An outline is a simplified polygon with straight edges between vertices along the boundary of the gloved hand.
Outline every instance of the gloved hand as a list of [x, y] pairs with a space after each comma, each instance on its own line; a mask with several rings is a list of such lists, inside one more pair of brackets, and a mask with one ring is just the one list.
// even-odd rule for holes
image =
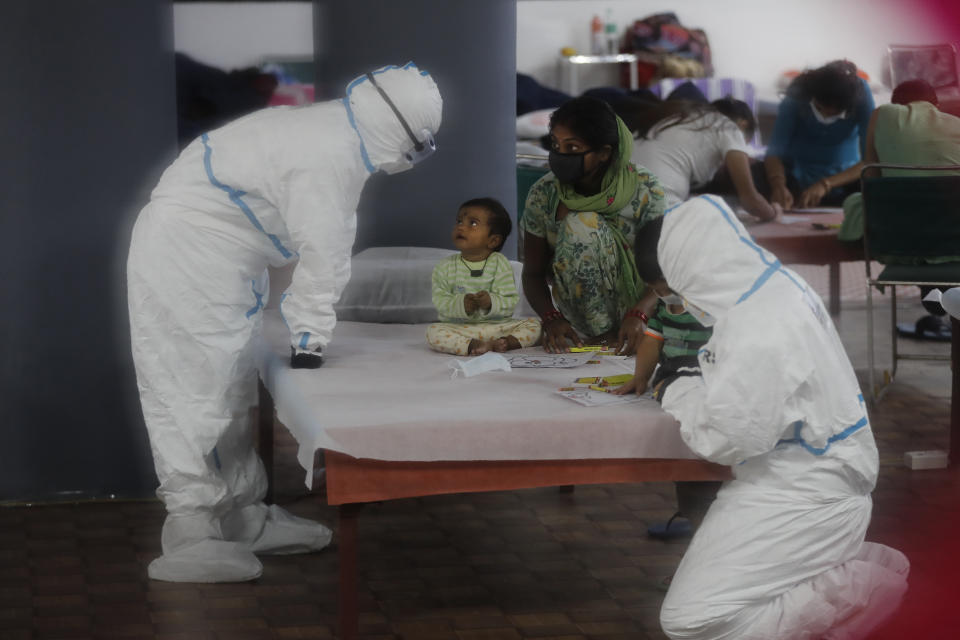
[[314, 351], [301, 350], [291, 346], [291, 367], [295, 369], [315, 369], [321, 367], [323, 363], [322, 349], [319, 347]]

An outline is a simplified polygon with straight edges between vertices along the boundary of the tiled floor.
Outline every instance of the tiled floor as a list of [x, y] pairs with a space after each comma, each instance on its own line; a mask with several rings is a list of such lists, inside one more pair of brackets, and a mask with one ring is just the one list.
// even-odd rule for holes
[[[674, 508], [670, 483], [582, 487], [569, 494], [547, 489], [423, 498], [368, 505], [360, 514], [361, 630], [364, 639], [449, 640], [502, 640], [524, 638], [563, 640], [659, 639], [658, 610], [663, 594], [659, 583], [676, 568], [686, 542], [659, 542], [645, 536], [646, 525], [667, 518]], [[338, 569], [335, 548], [307, 556], [265, 558], [263, 577], [254, 583], [227, 585], [167, 584], [146, 580], [145, 565], [158, 554], [163, 508], [155, 502], [36, 506], [0, 509], [0, 638], [135, 638], [202, 639], [334, 637]], [[960, 558], [954, 538], [960, 524], [960, 470], [909, 471], [901, 465], [905, 450], [945, 448], [949, 409], [949, 366], [923, 362], [902, 367], [898, 380], [871, 417], [881, 451], [881, 471], [869, 539], [893, 545], [907, 553], [913, 564], [910, 591], [901, 611], [875, 640], [957, 638], [960, 621]], [[277, 433], [278, 500], [296, 513], [335, 525], [335, 511], [305, 494], [288, 435]], [[862, 303], [847, 302], [837, 324], [857, 368], [865, 361]], [[919, 315], [917, 304], [904, 303], [906, 315]], [[946, 346], [921, 343], [920, 348], [944, 351]]]

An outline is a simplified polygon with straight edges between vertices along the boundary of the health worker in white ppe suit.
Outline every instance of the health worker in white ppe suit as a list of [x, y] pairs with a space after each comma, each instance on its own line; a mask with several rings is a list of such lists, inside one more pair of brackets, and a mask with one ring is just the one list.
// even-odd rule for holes
[[871, 516], [871, 493], [878, 475], [878, 455], [856, 377], [833, 325], [818, 295], [797, 274], [781, 265], [775, 256], [756, 245], [733, 213], [718, 197], [701, 196], [676, 207], [637, 233], [636, 256], [640, 277], [670, 302], [678, 302], [714, 332], [699, 353], [701, 375], [671, 377], [655, 392], [666, 411], [678, 420], [683, 441], [700, 457], [732, 468], [733, 479], [724, 483], [683, 557], [661, 609], [661, 625], [669, 638], [689, 640], [778, 640], [863, 638], [895, 609], [905, 592], [909, 562], [899, 551], [863, 540]]
[[357, 78], [347, 86], [345, 98], [297, 108], [277, 107], [254, 113], [195, 139], [165, 172], [135, 224], [128, 260], [128, 292], [133, 354], [143, 410], [159, 481], [158, 495], [169, 511], [161, 535], [163, 555], [151, 562], [148, 572], [152, 579], [183, 582], [227, 582], [258, 578], [263, 568], [255, 554], [307, 552], [324, 548], [332, 536], [328, 528], [263, 503], [268, 480], [254, 448], [250, 411], [256, 399], [257, 378], [252, 348], [267, 297], [266, 268], [297, 262], [290, 287], [281, 298], [281, 312], [291, 332], [292, 366], [318, 367], [336, 321], [333, 307], [349, 277], [358, 201], [367, 178], [378, 170], [393, 172], [411, 167], [435, 148], [433, 137], [441, 123], [442, 98], [432, 77], [411, 62], [403, 67], [385, 67]]

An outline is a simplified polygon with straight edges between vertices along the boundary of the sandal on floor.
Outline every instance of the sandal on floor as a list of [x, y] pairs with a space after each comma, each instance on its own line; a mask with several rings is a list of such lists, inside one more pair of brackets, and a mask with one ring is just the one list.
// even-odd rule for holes
[[663, 540], [682, 539], [692, 536], [693, 528], [691, 523], [677, 512], [665, 523], [652, 524], [647, 531], [650, 537]]
[[899, 323], [897, 326], [898, 333], [903, 336], [926, 340], [939, 341], [947, 342], [951, 341], [952, 333], [949, 321], [942, 317], [931, 315], [920, 317], [914, 324], [908, 323]]

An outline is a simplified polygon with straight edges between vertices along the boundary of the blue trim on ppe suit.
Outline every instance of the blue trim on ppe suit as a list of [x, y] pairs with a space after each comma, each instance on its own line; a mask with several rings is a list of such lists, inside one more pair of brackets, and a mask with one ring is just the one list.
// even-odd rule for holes
[[257, 292], [255, 288], [256, 282], [253, 280], [251, 280], [251, 289], [254, 295], [256, 300], [254, 305], [251, 309], [246, 312], [245, 317], [249, 318], [256, 314], [259, 310], [263, 308], [263, 294]]
[[[766, 258], [765, 251], [750, 238], [742, 235], [737, 227], [730, 218], [729, 212], [708, 196], [699, 196], [708, 202], [718, 210], [737, 235], [740, 241], [755, 251], [763, 264], [768, 266], [748, 290], [742, 294], [735, 304], [739, 304], [749, 298], [758, 290], [777, 272], [783, 273], [803, 294], [808, 290], [803, 286], [784, 269], [778, 258], [770, 262]], [[798, 444], [811, 453], [818, 456], [825, 454], [829, 449], [832, 443], [845, 439], [867, 424], [867, 419], [865, 415], [859, 421], [828, 438], [826, 446], [821, 448], [810, 445], [801, 435], [802, 422], [798, 421], [792, 424], [795, 430], [793, 439], [782, 439], [776, 444]], [[857, 395], [861, 405], [863, 402], [862, 393]]]
[[208, 178], [211, 184], [227, 193], [230, 200], [241, 210], [256, 229], [268, 237], [284, 258], [290, 259], [294, 254], [284, 247], [277, 236], [266, 231], [253, 212], [241, 198], [247, 193], [234, 188], [220, 182], [214, 175], [211, 162], [212, 148], [208, 145], [209, 140], [208, 133], [203, 133], [201, 139], [204, 149], [203, 163]]

